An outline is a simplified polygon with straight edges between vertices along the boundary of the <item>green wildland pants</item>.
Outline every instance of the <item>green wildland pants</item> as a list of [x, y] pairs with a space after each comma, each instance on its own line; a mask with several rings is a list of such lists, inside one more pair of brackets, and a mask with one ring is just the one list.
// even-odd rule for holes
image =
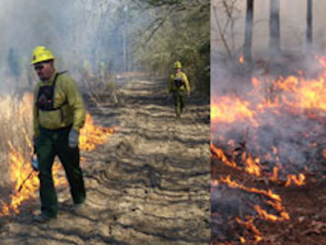
[[41, 207], [42, 213], [50, 217], [56, 217], [58, 210], [57, 198], [52, 175], [52, 168], [55, 156], [58, 156], [63, 166], [66, 173], [66, 176], [70, 185], [70, 189], [73, 200], [75, 204], [79, 204], [85, 202], [86, 195], [82, 173], [80, 166], [80, 161], [79, 148], [70, 148], [68, 145], [68, 137], [71, 127], [55, 130], [48, 130], [40, 127], [41, 134], [36, 141], [36, 146], [39, 168], [40, 191]]
[[185, 95], [184, 90], [177, 89], [173, 91], [173, 95], [174, 99], [175, 110], [177, 117], [180, 117], [184, 106], [185, 106]]

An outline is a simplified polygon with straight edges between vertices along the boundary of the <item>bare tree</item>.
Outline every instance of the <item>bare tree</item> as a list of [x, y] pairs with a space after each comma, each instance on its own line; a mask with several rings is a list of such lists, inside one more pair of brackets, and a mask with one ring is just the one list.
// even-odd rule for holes
[[[237, 34], [234, 28], [239, 15], [240, 10], [237, 7], [237, 0], [222, 0], [218, 1], [218, 5], [212, 7], [214, 11], [213, 10], [213, 14], [215, 18], [216, 24], [220, 38], [226, 50], [227, 56], [232, 59], [236, 57], [236, 53], [240, 50], [237, 50], [236, 43]], [[223, 22], [223, 17], [221, 17], [221, 10], [224, 10], [225, 17]]]
[[312, 8], [313, 2], [312, 0], [308, 0], [307, 3], [307, 24], [306, 37], [307, 47], [308, 51], [311, 50], [312, 46], [313, 33], [312, 28], [312, 23], [313, 19]]
[[279, 0], [270, 0], [270, 40], [269, 44], [270, 52], [271, 56], [276, 56], [280, 51], [280, 21], [279, 8], [280, 10]]
[[254, 0], [247, 0], [246, 20], [246, 22], [245, 39], [244, 46], [244, 57], [246, 61], [250, 62], [251, 60], [252, 41], [253, 27], [253, 22], [254, 4]]

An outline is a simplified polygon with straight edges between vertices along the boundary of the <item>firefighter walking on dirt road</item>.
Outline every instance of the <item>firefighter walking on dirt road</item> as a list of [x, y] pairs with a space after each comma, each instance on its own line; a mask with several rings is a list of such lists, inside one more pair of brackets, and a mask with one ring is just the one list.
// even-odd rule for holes
[[35, 88], [34, 95], [33, 117], [34, 129], [33, 141], [38, 160], [38, 166], [40, 185], [41, 214], [34, 217], [33, 222], [46, 223], [57, 216], [58, 210], [57, 198], [52, 175], [52, 167], [55, 156], [58, 156], [64, 168], [70, 187], [71, 194], [74, 202], [73, 210], [77, 213], [85, 208], [85, 201], [86, 195], [82, 171], [80, 167], [80, 158], [78, 145], [79, 139], [79, 131], [85, 122], [85, 109], [83, 100], [78, 90], [76, 82], [65, 72], [57, 72], [54, 66], [54, 57], [52, 53], [43, 46], [39, 46], [34, 49], [31, 64], [34, 68], [40, 80]]
[[182, 65], [180, 61], [176, 61], [173, 66], [175, 70], [174, 74], [170, 75], [170, 80], [169, 93], [173, 95], [175, 110], [177, 118], [180, 118], [182, 112], [185, 105], [185, 93], [186, 91], [189, 98], [190, 94], [190, 86], [189, 82], [185, 73], [181, 71]]

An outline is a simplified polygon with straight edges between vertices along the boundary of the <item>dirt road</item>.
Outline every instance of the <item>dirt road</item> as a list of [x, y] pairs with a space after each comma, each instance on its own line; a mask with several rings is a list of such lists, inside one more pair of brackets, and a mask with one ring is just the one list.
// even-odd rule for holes
[[121, 90], [119, 98], [121, 102], [116, 106], [104, 106], [99, 109], [89, 109], [97, 124], [119, 127], [106, 144], [98, 147], [94, 151], [82, 154], [86, 159], [83, 166], [87, 190], [89, 211], [84, 215], [78, 216], [68, 211], [72, 203], [68, 186], [57, 189], [60, 203], [59, 217], [47, 224], [38, 225], [30, 222], [33, 212], [40, 206], [37, 199], [23, 206], [21, 215], [2, 220], [0, 224], [0, 244], [80, 244], [163, 245], [209, 244], [210, 235], [210, 198], [209, 187], [210, 179], [209, 124], [209, 100], [194, 96], [188, 102], [188, 106], [181, 120], [176, 120], [172, 106], [166, 102], [166, 86], [163, 82], [136, 80], [125, 85]]

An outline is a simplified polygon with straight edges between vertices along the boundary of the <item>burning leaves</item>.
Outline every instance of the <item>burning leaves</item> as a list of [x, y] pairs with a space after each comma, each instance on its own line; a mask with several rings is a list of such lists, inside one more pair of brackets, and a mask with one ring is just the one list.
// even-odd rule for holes
[[[258, 219], [270, 222], [282, 222], [290, 219], [290, 215], [285, 209], [281, 196], [275, 193], [270, 189], [267, 190], [259, 188], [246, 186], [245, 184], [231, 179], [230, 175], [226, 176], [220, 176], [218, 180], [213, 180], [211, 184], [212, 188], [212, 199], [216, 198], [214, 192], [219, 192], [218, 187], [235, 189], [239, 192], [233, 195], [238, 197], [239, 199], [236, 204], [238, 207], [238, 211], [233, 213], [234, 217], [234, 221], [244, 229], [242, 231], [233, 223], [231, 217], [228, 218], [234, 233], [237, 229], [237, 240], [245, 244], [247, 240], [258, 242], [263, 241], [263, 235], [255, 223]], [[229, 203], [225, 200], [231, 198], [223, 195], [220, 196], [229, 204], [221, 204], [221, 201], [217, 201], [217, 205], [227, 206], [231, 206], [235, 205], [232, 197]], [[233, 215], [229, 213], [233, 208], [228, 207], [228, 211], [228, 215]], [[212, 206], [213, 212], [217, 212], [216, 207]], [[227, 212], [223, 208], [218, 211], [221, 212]], [[227, 191], [228, 195], [232, 195], [229, 191]], [[213, 234], [215, 229], [212, 226]], [[213, 215], [212, 219], [215, 219]]]
[[[239, 161], [234, 160], [236, 153], [235, 148], [239, 148], [239, 144], [245, 144], [245, 149], [237, 155], [241, 155], [241, 163], [248, 173], [258, 176], [266, 175], [275, 180], [275, 172], [277, 167], [278, 177], [288, 185], [292, 183], [299, 185], [304, 183], [303, 172], [316, 170], [318, 166], [318, 160], [325, 155], [324, 149], [319, 149], [324, 143], [322, 135], [324, 131], [323, 122], [326, 116], [326, 101], [325, 97], [326, 91], [326, 72], [322, 71], [316, 79], [306, 79], [301, 71], [297, 77], [291, 76], [274, 80], [267, 79], [263, 80], [252, 78], [252, 90], [239, 96], [232, 95], [226, 96], [218, 96], [212, 99], [211, 119], [212, 123], [212, 135], [220, 147], [211, 148], [216, 155], [217, 148], [223, 151], [225, 164], [239, 165]], [[325, 58], [319, 58], [321, 68], [325, 69]], [[227, 156], [232, 156], [226, 162]], [[230, 141], [234, 142], [231, 147]], [[218, 155], [223, 154], [219, 151]]]
[[[14, 184], [14, 193], [9, 196], [11, 200], [9, 204], [2, 202], [2, 210], [0, 214], [0, 218], [2, 216], [10, 215], [12, 211], [15, 215], [20, 213], [19, 208], [22, 202], [36, 197], [36, 192], [39, 187], [39, 180], [36, 172], [32, 171], [32, 168], [29, 159], [24, 157], [22, 151], [19, 151], [14, 148], [11, 142], [9, 142], [10, 151], [9, 155], [10, 163], [10, 177]], [[61, 165], [55, 163], [53, 167], [53, 172], [54, 182], [55, 186], [66, 184], [66, 180], [63, 176], [59, 176], [58, 172], [61, 168]]]
[[[326, 57], [316, 57], [320, 72], [312, 78], [306, 78], [309, 77], [300, 70], [296, 76], [280, 77], [274, 80], [269, 77], [262, 79], [252, 78], [251, 89], [247, 91], [242, 91], [241, 95], [231, 94], [221, 96], [215, 95], [211, 102], [211, 128], [212, 138], [211, 147], [212, 159], [217, 159], [221, 162], [239, 172], [243, 171], [250, 175], [256, 182], [264, 183], [269, 187], [272, 181], [274, 186], [302, 186], [306, 184], [308, 174], [320, 175], [321, 162], [325, 162], [325, 137], [326, 101], [325, 97], [326, 91]], [[253, 242], [259, 242], [263, 240], [263, 235], [257, 227], [257, 221], [282, 222], [290, 220], [290, 216], [283, 204], [282, 198], [270, 189], [264, 189], [249, 187], [232, 179], [230, 175], [223, 175], [218, 172], [218, 178], [213, 180], [211, 185], [216, 187], [223, 184], [232, 189], [235, 188], [247, 193], [247, 195], [259, 195], [262, 199], [250, 204], [251, 209], [255, 212], [254, 216], [251, 211], [250, 215], [234, 215], [233, 219], [247, 229], [251, 235], [240, 235], [236, 237], [237, 242], [246, 243], [248, 239]]]

